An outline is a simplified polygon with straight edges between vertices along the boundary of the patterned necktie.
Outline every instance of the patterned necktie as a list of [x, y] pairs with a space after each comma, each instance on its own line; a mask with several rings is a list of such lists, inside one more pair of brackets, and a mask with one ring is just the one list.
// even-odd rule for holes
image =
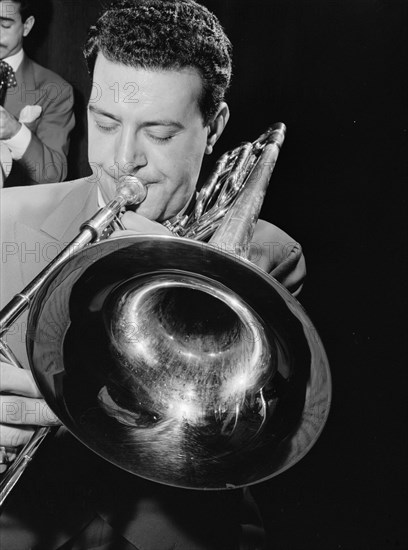
[[17, 86], [17, 83], [14, 70], [12, 68], [6, 61], [0, 60], [0, 105], [3, 105], [4, 100], [7, 89], [13, 87]]

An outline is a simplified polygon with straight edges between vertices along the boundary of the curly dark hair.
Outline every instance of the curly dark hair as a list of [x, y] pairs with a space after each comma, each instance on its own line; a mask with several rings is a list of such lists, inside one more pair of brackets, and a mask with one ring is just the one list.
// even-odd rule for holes
[[118, 0], [110, 5], [97, 21], [90, 29], [84, 52], [90, 74], [93, 72], [97, 55], [100, 51], [108, 60], [143, 69], [179, 69], [192, 66], [198, 70], [203, 82], [203, 91], [199, 100], [199, 106], [205, 125], [212, 119], [225, 95], [231, 79], [231, 56], [232, 46], [217, 18], [208, 9], [192, 0]]

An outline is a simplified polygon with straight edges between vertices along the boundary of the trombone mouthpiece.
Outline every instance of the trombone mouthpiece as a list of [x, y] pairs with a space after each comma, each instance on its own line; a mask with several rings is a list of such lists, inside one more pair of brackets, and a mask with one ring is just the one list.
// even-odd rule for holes
[[140, 203], [144, 201], [146, 197], [147, 193], [147, 189], [142, 183], [136, 176], [127, 175], [119, 178], [119, 183], [117, 188], [118, 194], [122, 196], [126, 201], [126, 205], [135, 205]]

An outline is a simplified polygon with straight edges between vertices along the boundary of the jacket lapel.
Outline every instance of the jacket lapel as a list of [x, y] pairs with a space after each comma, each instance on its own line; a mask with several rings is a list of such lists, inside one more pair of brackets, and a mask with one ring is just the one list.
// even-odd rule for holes
[[51, 237], [66, 244], [75, 238], [79, 231], [82, 223], [94, 215], [97, 209], [97, 185], [90, 185], [86, 177], [82, 182], [78, 182], [56, 207], [45, 220], [41, 226], [41, 230]]
[[13, 88], [9, 88], [5, 98], [4, 107], [17, 118], [18, 118], [22, 109], [27, 105], [34, 105], [39, 102], [42, 94], [47, 92], [47, 90], [38, 90], [34, 74], [33, 66], [31, 60], [25, 55], [19, 67], [16, 72], [16, 78], [17, 86]]

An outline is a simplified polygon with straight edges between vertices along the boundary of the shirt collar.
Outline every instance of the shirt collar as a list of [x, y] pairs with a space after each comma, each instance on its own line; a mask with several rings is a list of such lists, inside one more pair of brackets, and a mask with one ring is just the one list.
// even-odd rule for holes
[[13, 55], [3, 59], [3, 61], [9, 64], [16, 73], [18, 69], [23, 60], [24, 56], [24, 50], [20, 48], [20, 51]]

